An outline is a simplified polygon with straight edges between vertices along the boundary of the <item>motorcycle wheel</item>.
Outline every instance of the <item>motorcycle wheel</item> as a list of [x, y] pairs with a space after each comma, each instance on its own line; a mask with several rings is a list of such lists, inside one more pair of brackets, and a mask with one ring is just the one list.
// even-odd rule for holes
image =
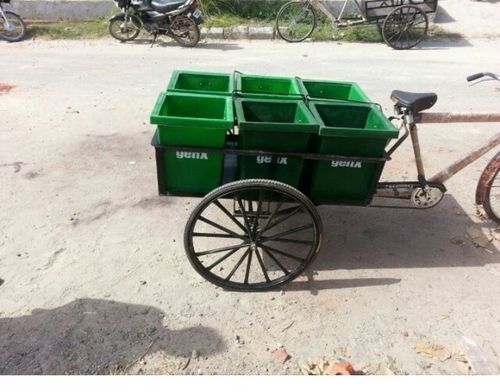
[[110, 20], [108, 26], [108, 31], [112, 37], [122, 42], [130, 41], [135, 39], [139, 35], [141, 28], [141, 24], [137, 17], [129, 15], [126, 28], [125, 27], [125, 15], [117, 15]]
[[192, 47], [196, 46], [200, 38], [200, 31], [197, 24], [190, 18], [184, 15], [180, 15], [174, 18], [170, 26], [170, 31], [172, 38], [180, 44], [185, 47]]
[[[17, 15], [9, 11], [5, 11], [6, 22], [0, 18], [0, 38], [1, 38], [9, 42], [14, 42], [21, 41], [25, 37], [26, 33], [26, 26], [23, 20]], [[8, 29], [7, 25], [7, 20], [8, 22], [10, 27]]]

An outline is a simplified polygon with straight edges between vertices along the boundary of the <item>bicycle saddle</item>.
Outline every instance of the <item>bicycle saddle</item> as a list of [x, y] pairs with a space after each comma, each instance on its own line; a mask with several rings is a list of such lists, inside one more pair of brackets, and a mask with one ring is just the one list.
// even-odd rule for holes
[[156, 11], [160, 13], [166, 13], [174, 10], [178, 8], [182, 5], [188, 1], [186, 0], [152, 0], [150, 3], [152, 8]]
[[436, 102], [438, 97], [435, 93], [414, 93], [397, 90], [393, 90], [391, 94], [391, 98], [398, 106], [403, 107], [410, 109], [414, 113], [418, 113], [424, 110], [431, 108]]

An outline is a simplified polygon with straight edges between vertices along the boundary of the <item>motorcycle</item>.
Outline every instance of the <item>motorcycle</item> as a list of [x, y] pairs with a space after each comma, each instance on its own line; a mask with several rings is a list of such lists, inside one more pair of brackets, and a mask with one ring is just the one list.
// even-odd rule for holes
[[26, 26], [24, 22], [21, 17], [13, 12], [9, 11], [4, 11], [2, 7], [2, 3], [10, 3], [10, 0], [0, 0], [0, 38], [10, 42], [16, 42], [21, 40], [25, 37], [26, 33]]
[[158, 35], [168, 35], [184, 47], [195, 47], [200, 38], [200, 31], [198, 25], [203, 23], [202, 13], [197, 6], [196, 0], [115, 0], [122, 11], [109, 19], [108, 30], [111, 36], [122, 42], [134, 40], [139, 34], [142, 28], [153, 35], [152, 45], [155, 42]]

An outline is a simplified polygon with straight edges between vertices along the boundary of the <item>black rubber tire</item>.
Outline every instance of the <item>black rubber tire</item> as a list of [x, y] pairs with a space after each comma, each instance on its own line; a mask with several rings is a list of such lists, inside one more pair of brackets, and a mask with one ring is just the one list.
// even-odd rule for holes
[[177, 24], [181, 25], [183, 28], [188, 28], [189, 30], [187, 37], [177, 35], [173, 33], [172, 38], [181, 45], [185, 47], [195, 47], [200, 39], [200, 31], [198, 26], [194, 20], [184, 15], [180, 15], [175, 17], [170, 27], [174, 26], [174, 32]]
[[26, 26], [24, 22], [21, 17], [14, 13], [10, 11], [4, 11], [5, 14], [9, 22], [17, 24], [20, 29], [19, 34], [12, 36], [3, 33], [3, 23], [4, 23], [3, 19], [0, 19], [0, 25], [2, 26], [0, 29], [0, 38], [1, 38], [9, 42], [17, 42], [23, 40], [26, 35]]
[[[485, 211], [488, 217], [496, 223], [500, 224], [500, 166], [497, 162], [497, 167], [495, 172], [490, 181], [487, 183], [486, 188], [485, 196], [482, 204]], [[500, 160], [500, 152], [492, 159], [492, 163], [495, 160]], [[495, 200], [491, 201], [493, 197]]]
[[134, 27], [133, 32], [129, 37], [125, 37], [121, 35], [117, 35], [113, 29], [116, 24], [122, 24], [125, 20], [125, 15], [117, 15], [110, 19], [108, 23], [108, 31], [111, 36], [121, 42], [125, 42], [134, 40], [139, 35], [142, 25], [140, 20], [135, 16], [129, 16], [129, 22], [127, 23], [132, 23]]
[[[258, 179], [248, 179], [234, 182], [224, 185], [214, 190], [205, 196], [192, 212], [186, 224], [184, 235], [184, 245], [186, 254], [193, 268], [208, 281], [225, 289], [236, 291], [252, 292], [273, 289], [297, 277], [312, 263], [319, 252], [322, 241], [323, 231], [321, 219], [314, 204], [298, 190], [290, 186], [277, 181]], [[220, 212], [215, 205], [219, 200], [226, 199], [238, 192], [254, 192], [259, 191], [259, 202], [263, 192], [271, 192], [280, 195], [281, 200], [288, 198], [296, 203], [299, 207], [292, 207], [292, 215], [294, 209], [306, 213], [310, 223], [302, 227], [310, 226], [312, 238], [308, 241], [308, 245], [302, 245], [308, 254], [302, 262], [295, 261], [291, 263], [299, 265], [290, 271], [283, 269], [279, 262], [275, 263], [281, 268], [279, 277], [271, 280], [266, 272], [271, 272], [266, 269], [262, 260], [265, 253], [270, 258], [278, 260], [269, 253], [277, 250], [261, 244], [269, 240], [273, 241], [278, 240], [286, 242], [300, 242], [300, 240], [290, 239], [284, 240], [285, 234], [274, 240], [269, 236], [263, 240], [263, 233], [267, 231], [273, 226], [279, 226], [290, 214], [290, 208], [284, 208], [280, 213], [289, 210], [278, 218], [277, 212], [281, 205], [281, 201], [266, 221], [264, 227], [260, 226], [259, 213], [253, 224], [253, 235], [262, 230], [256, 237], [250, 237], [251, 225], [244, 214], [244, 220], [239, 224], [242, 228], [239, 240], [246, 236], [250, 241], [230, 246], [237, 249], [216, 248], [229, 252], [229, 256], [222, 256], [228, 260], [241, 249], [247, 249], [235, 267], [230, 275], [240, 266], [244, 258], [248, 255], [246, 276], [243, 282], [230, 281], [228, 277], [224, 279], [215, 273], [211, 272], [213, 265], [206, 267], [199, 258], [199, 254], [209, 252], [197, 252], [193, 240], [193, 235], [200, 235], [194, 230], [199, 221], [206, 222], [206, 217], [201, 216], [210, 207]], [[251, 283], [247, 280], [253, 253], [259, 262], [263, 277], [262, 282]], [[220, 232], [216, 234], [203, 234], [202, 236], [230, 236]], [[277, 253], [284, 264], [283, 254]], [[307, 223], [307, 219], [301, 219], [301, 223]], [[301, 228], [288, 230], [298, 232]], [[262, 205], [270, 200], [262, 200]], [[296, 257], [301, 253], [292, 253]], [[244, 232], [245, 227], [249, 234]], [[251, 210], [244, 209], [247, 213]], [[213, 248], [210, 252], [215, 253]], [[259, 212], [259, 207], [255, 210]], [[229, 210], [225, 210], [230, 214]]]
[[[402, 5], [391, 11], [384, 20], [382, 27], [382, 37], [387, 45], [396, 50], [404, 50], [412, 48], [419, 44], [423, 40], [427, 34], [429, 23], [427, 15], [418, 7], [414, 5]], [[414, 36], [410, 38], [410, 30]]]
[[[309, 37], [312, 33], [316, 27], [317, 23], [317, 18], [316, 13], [313, 6], [309, 3], [305, 3], [300, 1], [290, 1], [282, 6], [278, 12], [276, 19], [276, 30], [279, 36], [284, 40], [288, 42], [294, 43], [303, 41]], [[281, 19], [285, 17], [286, 13], [290, 11], [295, 8], [298, 9], [305, 8], [312, 18], [312, 22], [308, 28], [306, 29], [304, 33], [295, 38], [291, 38], [290, 36], [285, 33], [289, 27], [282, 25], [286, 22], [282, 21], [280, 24]]]

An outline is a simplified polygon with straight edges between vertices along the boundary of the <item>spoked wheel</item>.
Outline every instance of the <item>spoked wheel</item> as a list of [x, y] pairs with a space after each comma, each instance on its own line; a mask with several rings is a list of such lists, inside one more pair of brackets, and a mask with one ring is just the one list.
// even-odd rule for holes
[[188, 17], [183, 15], [178, 15], [173, 21], [170, 27], [173, 39], [183, 46], [188, 47], [192, 47], [196, 46], [200, 38], [200, 32], [198, 26], [192, 19]]
[[388, 14], [384, 21], [382, 28], [382, 35], [385, 42], [391, 47], [397, 50], [409, 49], [417, 45], [423, 40], [427, 33], [429, 24], [427, 15], [419, 7], [412, 5], [404, 5], [396, 8]]
[[301, 42], [310, 36], [316, 26], [317, 20], [313, 6], [309, 2], [299, 1], [292, 1], [282, 6], [277, 15], [276, 24], [277, 31], [279, 36], [286, 41], [291, 42]]
[[0, 17], [0, 38], [4, 39], [9, 42], [14, 42], [21, 41], [25, 37], [26, 33], [26, 26], [23, 20], [17, 15], [9, 11], [4, 12], [6, 20]]
[[485, 198], [483, 202], [483, 207], [489, 218], [499, 224], [500, 224], [500, 153], [498, 153], [491, 161], [488, 166], [485, 170], [486, 173], [488, 169], [493, 170], [491, 177], [486, 186]]
[[125, 23], [125, 18], [122, 14], [113, 18], [109, 22], [108, 27], [108, 31], [112, 37], [122, 42], [130, 41], [135, 39], [139, 35], [141, 28], [141, 22], [137, 17], [133, 16], [129, 16], [127, 19], [127, 23]]
[[262, 291], [274, 288], [297, 277], [309, 266], [319, 252], [322, 235], [322, 227], [321, 220], [312, 202], [299, 191], [285, 184], [276, 181], [252, 179], [233, 182], [216, 189], [207, 195], [194, 210], [187, 223], [184, 235], [185, 250], [194, 269], [210, 282], [227, 289], [239, 291]]

